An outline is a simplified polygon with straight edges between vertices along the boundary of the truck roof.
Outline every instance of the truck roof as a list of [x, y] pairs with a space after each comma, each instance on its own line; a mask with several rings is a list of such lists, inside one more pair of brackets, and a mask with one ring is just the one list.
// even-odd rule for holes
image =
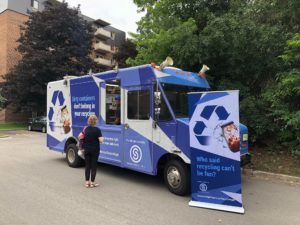
[[173, 67], [167, 67], [161, 70], [155, 68], [149, 64], [144, 65], [115, 70], [112, 70], [94, 74], [92, 75], [87, 75], [79, 77], [74, 78], [70, 78], [71, 84], [76, 84], [91, 81], [96, 79], [100, 81], [102, 80], [121, 79], [123, 87], [145, 84], [151, 84], [153, 80], [157, 79], [161, 83], [166, 83], [180, 85], [195, 87], [204, 88], [210, 88], [210, 87], [206, 79], [201, 77], [196, 73], [186, 71]]
[[206, 79], [201, 77], [197, 74], [192, 72], [184, 71], [180, 69], [173, 67], [167, 67], [162, 70], [157, 72], [156, 71], [156, 76], [161, 83], [166, 83], [180, 85], [196, 87], [205, 88], [210, 88], [210, 87]]

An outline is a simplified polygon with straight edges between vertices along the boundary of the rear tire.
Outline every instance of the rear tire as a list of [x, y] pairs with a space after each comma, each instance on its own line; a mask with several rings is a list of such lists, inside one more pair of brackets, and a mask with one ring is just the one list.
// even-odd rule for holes
[[70, 144], [67, 146], [66, 155], [66, 159], [69, 166], [75, 168], [82, 166], [84, 161], [82, 159], [79, 155], [78, 157], [78, 149], [76, 145], [74, 144]]
[[171, 192], [177, 195], [178, 195], [182, 196], [187, 194], [190, 193], [190, 173], [189, 166], [183, 162], [179, 160], [174, 159], [167, 162], [164, 169], [164, 180], [166, 185], [170, 191]]
[[28, 131], [32, 131], [32, 129], [31, 125], [28, 125]]
[[42, 128], [42, 133], [46, 133], [46, 127], [44, 125]]

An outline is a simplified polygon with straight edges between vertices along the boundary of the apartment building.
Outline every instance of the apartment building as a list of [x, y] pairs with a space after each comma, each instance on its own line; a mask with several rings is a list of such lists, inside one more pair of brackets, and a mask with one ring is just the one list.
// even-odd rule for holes
[[109, 23], [105, 21], [100, 19], [94, 20], [88, 17], [83, 15], [83, 18], [89, 22], [91, 22], [95, 32], [94, 35], [92, 58], [97, 63], [98, 67], [98, 72], [108, 70], [113, 68], [116, 64], [116, 63], [113, 57], [118, 51], [118, 49], [125, 41], [126, 37], [125, 32], [112, 27]]
[[[21, 56], [16, 49], [19, 46], [17, 41], [20, 37], [20, 26], [24, 24], [29, 18], [30, 13], [36, 11], [41, 11], [45, 8], [43, 3], [47, 0], [0, 0], [0, 84], [5, 81], [1, 76], [8, 73], [18, 62], [21, 58]], [[95, 29], [95, 33], [93, 47], [93, 51], [91, 56], [98, 66], [97, 72], [111, 69], [116, 65], [113, 56], [118, 50], [118, 49], [125, 41], [126, 33], [113, 27], [107, 22], [100, 19], [93, 19], [84, 15], [81, 15], [86, 21], [90, 22]], [[19, 120], [14, 114], [5, 112], [3, 109], [0, 113], [0, 121], [10, 121], [12, 116], [15, 120]]]
[[[46, 0], [0, 0], [0, 72], [0, 76], [5, 74], [19, 61], [21, 56], [15, 49], [18, 45], [17, 41], [20, 36], [20, 25], [27, 21], [31, 12], [37, 11], [41, 11], [45, 8], [43, 4]], [[112, 56], [117, 52], [118, 48], [125, 42], [126, 33], [113, 27], [107, 22], [100, 19], [93, 19], [87, 16], [82, 15], [83, 18], [92, 24], [95, 29], [95, 34], [93, 46], [94, 51], [93, 51], [91, 56], [97, 64], [101, 71], [110, 69], [114, 67], [115, 63]], [[0, 78], [0, 82], [4, 82], [2, 78]]]
[[0, 0], [0, 82], [4, 81], [1, 75], [4, 75], [13, 67], [17, 64], [21, 57], [21, 55], [15, 50], [18, 45], [17, 41], [20, 37], [20, 26], [25, 23], [28, 19], [28, 13], [34, 10], [42, 10], [41, 5], [37, 1], [23, 0]]

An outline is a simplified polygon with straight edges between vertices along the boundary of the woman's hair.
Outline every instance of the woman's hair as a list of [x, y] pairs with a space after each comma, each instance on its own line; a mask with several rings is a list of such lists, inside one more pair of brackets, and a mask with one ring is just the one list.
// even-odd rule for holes
[[88, 125], [93, 126], [95, 126], [96, 125], [98, 120], [97, 116], [93, 115], [91, 115], [90, 117], [89, 115], [88, 121]]

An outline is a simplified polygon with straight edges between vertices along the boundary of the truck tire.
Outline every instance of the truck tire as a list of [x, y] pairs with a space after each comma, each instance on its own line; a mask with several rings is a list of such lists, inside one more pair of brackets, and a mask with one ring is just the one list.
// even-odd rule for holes
[[79, 167], [83, 165], [83, 160], [78, 155], [78, 149], [76, 145], [74, 144], [70, 144], [67, 146], [66, 153], [66, 159], [69, 166], [75, 168]]
[[187, 194], [190, 193], [190, 173], [189, 166], [180, 160], [172, 159], [166, 163], [164, 170], [164, 180], [166, 185], [171, 192], [177, 195], [181, 195], [182, 196]]
[[30, 125], [28, 125], [28, 131], [32, 131], [32, 126]]

